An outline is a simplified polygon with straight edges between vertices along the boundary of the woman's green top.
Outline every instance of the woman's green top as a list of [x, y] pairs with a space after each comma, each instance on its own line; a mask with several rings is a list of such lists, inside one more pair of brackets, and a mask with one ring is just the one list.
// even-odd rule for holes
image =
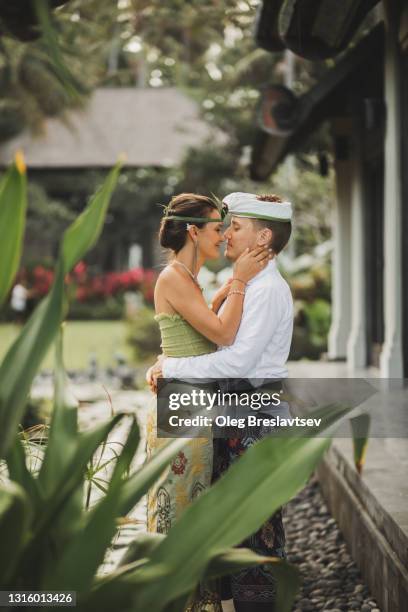
[[171, 357], [180, 357], [197, 356], [214, 352], [218, 348], [215, 344], [206, 338], [189, 324], [181, 315], [177, 314], [158, 313], [155, 318], [159, 325], [162, 339], [161, 346], [164, 355]]

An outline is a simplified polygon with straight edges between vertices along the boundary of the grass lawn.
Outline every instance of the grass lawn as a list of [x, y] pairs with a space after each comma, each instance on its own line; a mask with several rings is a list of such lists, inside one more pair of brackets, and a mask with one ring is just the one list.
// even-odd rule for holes
[[[109, 365], [114, 365], [114, 356], [117, 351], [123, 354], [129, 361], [133, 361], [132, 349], [126, 345], [126, 324], [121, 321], [68, 321], [65, 326], [64, 337], [64, 347], [65, 365], [67, 369], [78, 369], [87, 367], [91, 353], [95, 354], [99, 365], [105, 367]], [[0, 324], [0, 362], [21, 328], [14, 324]], [[49, 369], [53, 368], [53, 348], [51, 348], [43, 363], [42, 368]]]

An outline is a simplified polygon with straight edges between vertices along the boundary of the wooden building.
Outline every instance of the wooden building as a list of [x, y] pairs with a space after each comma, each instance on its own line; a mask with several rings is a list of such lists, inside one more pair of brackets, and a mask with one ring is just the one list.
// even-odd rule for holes
[[[176, 88], [100, 88], [95, 91], [84, 111], [72, 111], [63, 118], [50, 118], [45, 121], [43, 132], [38, 137], [27, 131], [0, 145], [0, 167], [6, 167], [12, 159], [16, 150], [23, 149], [26, 158], [29, 179], [42, 185], [45, 189], [49, 198], [66, 202], [75, 209], [81, 210], [94, 187], [89, 178], [95, 176], [97, 180], [115, 164], [120, 154], [125, 156], [124, 170], [149, 168], [162, 169], [178, 166], [189, 148], [198, 146], [209, 139], [221, 143], [223, 136], [219, 131], [215, 135], [207, 123], [199, 117], [199, 109], [194, 101]], [[100, 266], [112, 269], [126, 267], [130, 247], [138, 245], [142, 251], [142, 262], [145, 267], [153, 266], [156, 260], [154, 244], [162, 211], [154, 200], [148, 210], [139, 208], [136, 194], [131, 198], [134, 205], [134, 217], [122, 221], [135, 227], [132, 244], [122, 243], [108, 244], [108, 240], [101, 240], [90, 256], [98, 261]], [[42, 256], [53, 255], [51, 247], [52, 235], [45, 242], [43, 237], [32, 236], [27, 238], [36, 242], [32, 250]]]
[[408, 376], [408, 53], [408, 5], [402, 1], [334, 3], [329, 0], [313, 1], [314, 13], [301, 10], [311, 3], [289, 2], [263, 3], [258, 26], [258, 41], [266, 48], [277, 51], [285, 47], [308, 59], [335, 58], [335, 64], [310, 91], [299, 98], [286, 97], [285, 106], [270, 108], [272, 125], [285, 124], [281, 117], [287, 114], [285, 129], [258, 130], [253, 148], [251, 173], [255, 180], [264, 180], [289, 153], [296, 151], [326, 120], [330, 125], [335, 168], [336, 196], [333, 230], [334, 240], [332, 298], [333, 317], [329, 338], [329, 357], [334, 360], [346, 359], [352, 370], [372, 365], [379, 368], [381, 376], [395, 378]]

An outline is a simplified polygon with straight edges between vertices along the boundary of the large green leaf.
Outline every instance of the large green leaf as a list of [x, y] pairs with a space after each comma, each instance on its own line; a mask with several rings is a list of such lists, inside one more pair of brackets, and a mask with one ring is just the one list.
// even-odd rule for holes
[[7, 584], [14, 571], [19, 555], [26, 539], [31, 513], [30, 503], [27, 495], [23, 489], [15, 483], [11, 482], [0, 486], [0, 534], [1, 544], [0, 567], [0, 583], [3, 589]]
[[34, 528], [34, 536], [39, 537], [51, 527], [57, 516], [60, 511], [78, 485], [82, 480], [86, 467], [92, 456], [100, 445], [104, 442], [111, 431], [126, 415], [122, 413], [116, 415], [105, 423], [92, 430], [78, 435], [78, 440], [76, 452], [73, 455], [71, 460], [60, 474], [58, 479], [53, 484], [53, 488], [45, 499], [43, 511]]
[[16, 155], [16, 160], [0, 182], [0, 300], [0, 306], [7, 296], [17, 272], [20, 260], [24, 234], [27, 199], [26, 174], [22, 153]]
[[[38, 482], [45, 498], [49, 498], [60, 479], [60, 475], [72, 461], [78, 445], [78, 402], [71, 392], [63, 364], [63, 334], [62, 329], [57, 337], [54, 376], [54, 402], [47, 445], [38, 477]], [[61, 549], [79, 529], [83, 512], [83, 489], [85, 477], [84, 472], [78, 482], [76, 490], [70, 495], [53, 527], [53, 534]]]
[[31, 506], [34, 513], [40, 507], [41, 501], [40, 491], [37, 480], [33, 476], [27, 467], [26, 462], [25, 450], [19, 437], [16, 437], [14, 443], [11, 447], [6, 458], [7, 465], [10, 479], [20, 485], [29, 497]]
[[[154, 585], [149, 583], [137, 593], [137, 603], [142, 610], [151, 607], [158, 611], [180, 595], [189, 591], [198, 581], [210, 559], [225, 549], [235, 545], [257, 530], [270, 515], [295, 495], [305, 484], [329, 445], [329, 440], [324, 438], [269, 438], [264, 439], [249, 449], [212, 488], [203, 494], [193, 505], [188, 508], [163, 541], [152, 553], [151, 561], [138, 571], [140, 577], [154, 569], [155, 564], [171, 568], [170, 573], [155, 581]], [[326, 410], [321, 431], [349, 412], [347, 408], [333, 407]], [[217, 523], [213, 518], [213, 509], [217, 507]], [[183, 537], [188, 532], [189, 538]]]
[[[39, 589], [43, 587], [47, 573], [51, 571], [66, 544], [63, 532], [55, 533], [55, 527], [59, 525], [59, 521], [67, 506], [71, 503], [72, 497], [77, 495], [78, 487], [82, 481], [88, 462], [99, 446], [104, 442], [111, 431], [125, 415], [120, 413], [107, 422], [92, 430], [78, 435], [77, 449], [71, 460], [60, 474], [58, 480], [54, 483], [54, 487], [43, 501], [42, 507], [36, 515], [31, 528], [31, 537], [24, 551], [24, 563], [16, 580], [22, 575], [26, 581], [31, 581], [34, 569], [37, 573], [36, 578]], [[49, 553], [51, 549], [53, 553], [52, 560]], [[83, 550], [81, 554], [85, 555], [87, 551]], [[41, 563], [44, 558], [48, 559]]]
[[127, 440], [117, 461], [112, 475], [107, 493], [97, 505], [89, 513], [84, 527], [72, 540], [64, 552], [61, 559], [57, 562], [52, 570], [52, 574], [47, 578], [47, 588], [63, 589], [82, 591], [88, 590], [99, 566], [102, 562], [113, 536], [117, 530], [116, 519], [118, 515], [119, 497], [119, 491], [123, 483], [123, 475], [128, 471], [140, 440], [138, 427], [135, 419], [133, 419]]
[[78, 402], [70, 391], [63, 363], [62, 336], [61, 330], [56, 342], [56, 356], [54, 374], [54, 402], [47, 446], [38, 478], [45, 495], [49, 494], [59, 480], [61, 472], [70, 463], [77, 448], [78, 434], [77, 414]]
[[[129, 467], [139, 440], [137, 427], [132, 427], [127, 442], [115, 467], [107, 494], [91, 513], [89, 518], [81, 531], [68, 548], [60, 562], [56, 566], [47, 583], [48, 588], [61, 588], [61, 584], [70, 589], [85, 590], [90, 587], [92, 579], [116, 530], [116, 524], [115, 519], [131, 510], [161, 473], [168, 463], [185, 444], [185, 440], [178, 440], [172, 441], [162, 449], [134, 475], [124, 481], [122, 477], [124, 473]], [[87, 550], [87, 556], [81, 555], [83, 549]], [[78, 572], [78, 563], [82, 570]]]
[[269, 564], [277, 582], [277, 588], [276, 609], [280, 612], [290, 612], [298, 589], [300, 584], [300, 578], [298, 569], [284, 560], [277, 557], [273, 557], [261, 556], [246, 548], [240, 548], [236, 549], [231, 549], [212, 558], [205, 572], [204, 579], [209, 579], [233, 573], [245, 568], [261, 564]]
[[34, 377], [59, 327], [62, 318], [64, 305], [64, 289], [62, 265], [60, 263], [51, 293], [40, 303], [7, 353], [0, 367], [0, 457], [4, 457], [15, 436], [24, 411], [28, 394]]
[[[97, 581], [89, 595], [83, 594], [80, 609], [109, 610], [113, 604], [130, 609], [153, 609], [158, 612], [176, 610], [181, 601], [185, 602], [206, 571], [209, 575], [231, 571], [249, 560], [240, 556], [246, 553], [242, 551], [229, 552], [231, 556], [223, 559], [222, 555], [226, 555], [224, 548], [237, 544], [257, 529], [276, 509], [287, 501], [303, 486], [329, 444], [326, 438], [267, 438], [252, 447], [228, 472], [214, 487], [205, 493], [187, 510], [165, 538], [152, 534], [145, 535], [133, 544], [114, 573]], [[270, 563], [278, 581], [278, 599], [283, 611], [289, 610], [298, 584], [297, 571], [284, 561], [270, 558], [255, 561]], [[323, 422], [322, 431], [348, 412], [347, 408], [335, 406], [317, 411]], [[125, 505], [133, 506], [132, 489], [122, 498]], [[146, 467], [132, 478], [133, 482], [142, 475]], [[213, 508], [217, 508], [217, 521], [214, 521]], [[313, 429], [310, 435], [319, 433]]]
[[121, 165], [121, 161], [111, 171], [86, 208], [69, 227], [64, 234], [62, 248], [62, 258], [64, 263], [66, 273], [74, 266], [97, 241], [102, 230], [109, 202], [117, 181]]
[[[98, 580], [94, 590], [83, 604], [87, 609], [107, 611], [120, 601], [120, 607], [130, 608], [136, 592], [143, 587], [138, 570], [142, 564], [146, 564], [149, 558], [166, 536], [159, 534], [152, 534], [148, 533], [139, 535], [131, 545], [122, 559], [117, 569], [109, 575]], [[298, 570], [282, 559], [275, 557], [261, 556], [246, 548], [225, 550], [211, 559], [204, 573], [203, 580], [209, 580], [247, 568], [261, 564], [269, 564], [277, 582], [277, 611], [282, 612], [290, 612], [300, 580]], [[179, 612], [184, 609], [180, 602], [187, 603], [191, 593], [187, 593], [163, 607], [163, 612]], [[146, 577], [146, 582], [150, 582], [159, 577], [159, 572], [156, 577], [153, 573]]]
[[365, 458], [368, 445], [371, 420], [370, 415], [364, 413], [350, 419], [350, 424], [353, 437], [353, 450], [355, 467], [360, 475], [361, 473], [365, 462]]
[[158, 546], [165, 537], [163, 534], [146, 532], [142, 532], [134, 539], [128, 547], [125, 553], [121, 559], [118, 566], [119, 567], [132, 563], [141, 559], [149, 557], [154, 549]]
[[119, 495], [119, 511], [120, 515], [126, 515], [136, 504], [160, 475], [171, 460], [184, 446], [186, 442], [183, 438], [172, 440], [152, 457], [148, 462], [144, 464], [143, 468], [133, 474], [124, 484]]
[[21, 333], [8, 352], [0, 368], [0, 458], [5, 456], [11, 444], [24, 410], [26, 399], [34, 377], [54, 338], [64, 315], [64, 276], [96, 241], [101, 231], [110, 197], [117, 180], [120, 164], [118, 164], [109, 174], [102, 186], [91, 200], [86, 209], [66, 231], [63, 240], [54, 283], [51, 292], [39, 305], [24, 327]]

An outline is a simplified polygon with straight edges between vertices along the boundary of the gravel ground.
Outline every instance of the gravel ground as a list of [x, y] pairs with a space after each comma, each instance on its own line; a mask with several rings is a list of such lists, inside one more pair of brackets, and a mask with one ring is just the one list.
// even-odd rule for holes
[[316, 611], [331, 612], [353, 611], [368, 612], [380, 612], [378, 605], [363, 582], [357, 566], [353, 561], [335, 521], [330, 515], [317, 482], [312, 480], [286, 507], [284, 517], [288, 560], [299, 568], [302, 580], [302, 585], [292, 612], [312, 612]]

